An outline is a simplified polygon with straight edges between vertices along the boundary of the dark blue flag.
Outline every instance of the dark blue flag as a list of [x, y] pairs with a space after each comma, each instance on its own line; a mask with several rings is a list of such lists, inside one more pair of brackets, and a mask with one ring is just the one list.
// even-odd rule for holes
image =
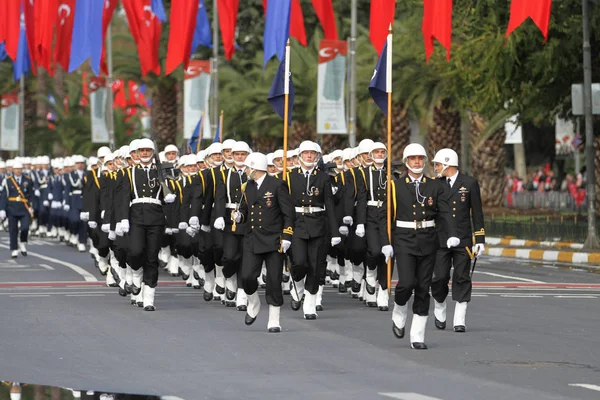
[[30, 56], [27, 43], [27, 39], [25, 23], [25, 18], [23, 10], [23, 7], [21, 7], [20, 24], [20, 31], [18, 49], [16, 58], [13, 66], [14, 78], [15, 82], [19, 80], [23, 74], [25, 74], [31, 70]]
[[0, 42], [0, 61], [4, 60], [4, 57], [5, 59], [7, 55], [5, 51], [5, 46], [3, 41], [1, 44]]
[[152, 11], [161, 22], [164, 23], [167, 21], [166, 13], [165, 12], [164, 5], [162, 0], [151, 0], [151, 5]]
[[213, 143], [218, 143], [222, 140], [220, 140], [221, 130], [221, 126], [220, 121], [217, 125], [216, 133], [214, 139]]
[[89, 58], [91, 58], [91, 68], [97, 76], [100, 72], [100, 63], [102, 51], [102, 25], [104, 4], [104, 0], [77, 0], [73, 28], [71, 48], [71, 56], [69, 64], [69, 72], [72, 72], [78, 68]]
[[196, 19], [196, 25], [192, 41], [191, 54], [195, 52], [199, 45], [202, 45], [209, 48], [212, 48], [212, 34], [209, 20], [202, 0], [200, 0], [199, 5], [198, 11]]
[[200, 128], [202, 124], [202, 117], [201, 117], [196, 126], [192, 135], [192, 136], [189, 141], [189, 146], [192, 153], [196, 153], [197, 151], [198, 145], [201, 138]]
[[[285, 99], [285, 95], [284, 91], [285, 87], [285, 64], [286, 58], [284, 56], [280, 63], [268, 95], [268, 100], [280, 117], [284, 118]], [[289, 92], [288, 115], [288, 125], [291, 125], [292, 121], [292, 112], [294, 100], [294, 89], [292, 75], [290, 71], [289, 80]], [[276, 1], [270, 1], [274, 3]]]
[[387, 68], [387, 41], [378, 61], [369, 86], [369, 91], [373, 99], [377, 105], [387, 117], [388, 111], [388, 96], [386, 88]]
[[289, 37], [291, 6], [291, 0], [273, 0], [267, 2], [266, 22], [263, 41], [264, 47], [264, 57], [263, 68], [276, 53], [280, 61], [284, 58], [286, 43]]

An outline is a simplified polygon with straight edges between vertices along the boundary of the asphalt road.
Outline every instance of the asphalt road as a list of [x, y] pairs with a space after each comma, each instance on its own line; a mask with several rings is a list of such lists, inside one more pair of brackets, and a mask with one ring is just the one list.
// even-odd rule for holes
[[6, 233], [0, 234], [0, 379], [81, 389], [177, 396], [183, 399], [345, 399], [349, 398], [422, 400], [443, 399], [598, 399], [600, 395], [600, 314], [598, 310], [600, 294], [600, 275], [560, 266], [497, 258], [483, 258], [478, 260], [473, 300], [469, 307], [466, 334], [435, 330], [431, 317], [426, 335], [427, 351], [411, 350], [408, 336], [399, 341], [392, 334], [391, 314], [371, 309], [333, 289], [325, 289], [324, 310], [316, 321], [303, 321], [301, 311], [291, 311], [288, 297], [282, 311], [282, 334], [266, 333], [268, 308], [265, 303], [256, 323], [250, 327], [244, 326], [244, 314], [215, 302], [203, 302], [201, 290], [187, 289], [182, 281], [162, 274], [156, 298], [157, 311], [151, 314], [129, 304], [128, 300], [118, 296], [115, 289], [105, 287], [87, 252], [82, 254], [53, 241], [34, 240], [29, 247], [29, 256], [10, 261]]

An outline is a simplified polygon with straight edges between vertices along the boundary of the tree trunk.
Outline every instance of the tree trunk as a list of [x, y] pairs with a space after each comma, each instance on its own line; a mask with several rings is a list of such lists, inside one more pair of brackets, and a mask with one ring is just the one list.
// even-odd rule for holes
[[473, 113], [471, 116], [470, 147], [471, 151], [470, 164], [472, 175], [478, 180], [481, 190], [482, 202], [484, 206], [491, 207], [501, 207], [503, 203], [503, 198], [505, 182], [504, 178], [505, 160], [505, 152], [504, 145], [506, 134], [504, 127], [499, 129], [482, 142], [480, 144], [480, 138], [488, 122], [480, 115]]
[[[594, 137], [594, 149], [595, 157], [594, 161], [595, 169], [594, 174], [595, 172], [595, 194], [596, 196], [595, 201], [595, 205], [596, 215], [598, 215], [600, 211], [600, 195], [599, 197], [600, 191], [600, 137]], [[587, 210], [583, 210], [583, 212], [587, 212]], [[587, 175], [589, 176], [589, 172]]]
[[46, 119], [48, 111], [48, 105], [45, 99], [48, 94], [48, 78], [47, 73], [44, 69], [40, 68], [37, 72], [36, 83], [36, 92], [37, 96], [36, 103], [36, 122], [37, 126], [47, 126], [47, 121]]
[[158, 86], [154, 87], [152, 93], [152, 102], [151, 111], [153, 132], [158, 147], [157, 152], [169, 144], [174, 144], [177, 136], [178, 119], [177, 82], [175, 79], [169, 77], [161, 80]]
[[288, 144], [288, 149], [294, 149], [298, 147], [302, 141], [309, 140], [315, 140], [316, 135], [315, 130], [311, 123], [307, 122], [303, 122], [293, 121], [291, 128], [293, 128], [289, 131]]
[[443, 99], [439, 104], [434, 107], [433, 112], [433, 120], [428, 130], [427, 137], [427, 149], [432, 158], [438, 150], [445, 148], [449, 148], [455, 150], [459, 156], [459, 161], [461, 157], [461, 117], [459, 112], [454, 109], [449, 99]]

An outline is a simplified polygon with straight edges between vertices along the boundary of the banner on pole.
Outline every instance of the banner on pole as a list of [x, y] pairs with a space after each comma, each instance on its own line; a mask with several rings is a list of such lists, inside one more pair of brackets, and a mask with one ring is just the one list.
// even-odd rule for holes
[[91, 119], [92, 143], [109, 143], [109, 133], [106, 118], [107, 96], [106, 79], [103, 77], [91, 77], [88, 82], [90, 103]]
[[506, 135], [505, 144], [519, 144], [523, 143], [522, 134], [522, 128], [518, 121], [519, 116], [516, 115], [509, 118], [505, 123], [505, 127]]
[[344, 93], [344, 88], [346, 76], [347, 48], [347, 42], [336, 40], [321, 40], [319, 52], [318, 79], [317, 129], [317, 134], [347, 134]]
[[18, 102], [18, 94], [1, 95], [0, 129], [0, 149], [10, 151], [15, 151], [19, 150], [19, 116], [20, 110]]
[[577, 132], [576, 125], [570, 120], [564, 120], [556, 116], [555, 123], [555, 147], [556, 155], [570, 155], [581, 150], [582, 149], [583, 141], [581, 135]]
[[204, 60], [190, 60], [188, 67], [185, 71], [184, 90], [184, 139], [190, 139], [194, 131], [204, 112], [204, 119], [202, 137], [204, 139], [211, 139], [212, 135], [209, 114], [210, 84], [211, 86], [210, 61]]

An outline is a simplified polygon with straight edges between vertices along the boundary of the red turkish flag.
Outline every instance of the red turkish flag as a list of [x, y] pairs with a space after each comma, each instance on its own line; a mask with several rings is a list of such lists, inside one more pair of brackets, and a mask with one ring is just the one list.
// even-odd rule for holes
[[424, 12], [422, 24], [422, 30], [424, 38], [427, 62], [434, 51], [434, 45], [433, 41], [435, 37], [446, 48], [447, 60], [450, 61], [452, 36], [452, 9], [453, 7], [452, 0], [424, 0]]
[[231, 60], [233, 55], [235, 52], [235, 34], [239, 5], [239, 0], [218, 0], [218, 13], [222, 39], [225, 51], [226, 60]]
[[5, 51], [14, 62], [17, 56], [20, 31], [20, 0], [6, 0], [1, 2], [0, 9], [0, 19], [4, 21], [0, 23], [4, 27], [2, 29], [4, 37], [0, 37], [0, 42], [5, 39]]
[[103, 17], [103, 40], [101, 62], [101, 70], [104, 74], [108, 75], [108, 68], [106, 62], [106, 50], [104, 44], [105, 39], [106, 41], [106, 36], [109, 24], [112, 19], [115, 10], [117, 6], [117, 0], [105, 0], [104, 6]]
[[125, 98], [125, 91], [126, 89], [122, 80], [117, 80], [112, 83], [113, 97], [114, 95], [113, 102], [113, 108], [119, 108], [123, 109], [127, 106], [127, 102]]
[[32, 66], [32, 70], [34, 73], [34, 75], [37, 68], [36, 66], [39, 62], [39, 57], [37, 49], [36, 34], [36, 18], [35, 13], [34, 0], [28, 0], [24, 2], [24, 7], [25, 21], [26, 31], [28, 43], [28, 48], [30, 56]]
[[[304, 21], [300, 0], [291, 0], [290, 21], [290, 30], [289, 35], [297, 39], [300, 44], [306, 47], [307, 43], [306, 33]], [[263, 0], [263, 9], [266, 16], [268, 0]]]
[[54, 37], [54, 30], [57, 18], [56, 17], [58, 9], [58, 0], [38, 0], [35, 5], [35, 14], [36, 24], [35, 28], [36, 36], [36, 45], [39, 57], [39, 65], [45, 68], [52, 77], [53, 71], [51, 67], [51, 63], [52, 45]]
[[141, 66], [142, 76], [146, 76], [149, 72], [153, 72], [157, 75], [160, 75], [160, 65], [158, 56], [158, 52], [161, 30], [161, 23], [152, 11], [151, 4], [151, 0], [123, 0], [122, 3], [124, 7], [131, 33], [137, 45]]
[[378, 54], [381, 54], [386, 41], [390, 24], [393, 24], [395, 11], [395, 0], [371, 0], [370, 15], [370, 39]]
[[513, 0], [511, 4], [509, 25], [506, 34], [506, 38], [529, 17], [531, 18], [541, 31], [546, 41], [547, 39], [550, 20], [552, 0]]
[[196, 18], [198, 11], [199, 4], [198, 0], [172, 0], [170, 19], [170, 26], [169, 39], [167, 48], [166, 67], [166, 75], [170, 74], [183, 62], [186, 69], [190, 58], [192, 41], [196, 25]]
[[71, 51], [71, 45], [74, 20], [76, 0], [60, 0], [58, 8], [58, 19], [56, 25], [56, 41], [54, 49], [54, 58], [57, 64], [62, 66], [63, 70], [68, 71]]
[[332, 3], [332, 0], [312, 0], [312, 4], [316, 14], [320, 22], [324, 32], [324, 39], [329, 40], [338, 40], [338, 36], [336, 24], [335, 15]]

